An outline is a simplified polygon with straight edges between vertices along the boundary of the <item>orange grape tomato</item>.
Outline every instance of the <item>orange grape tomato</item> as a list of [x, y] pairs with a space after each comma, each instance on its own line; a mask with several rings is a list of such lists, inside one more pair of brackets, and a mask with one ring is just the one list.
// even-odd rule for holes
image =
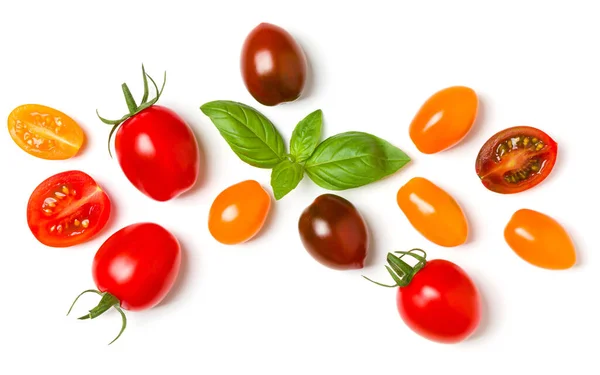
[[228, 187], [222, 191], [215, 199], [210, 209], [209, 214], [208, 226], [211, 234], [215, 239], [221, 243], [231, 245], [246, 242], [256, 235], [261, 229], [264, 224], [270, 210], [271, 198], [267, 191], [256, 181], [252, 180], [246, 180]]
[[14, 142], [22, 149], [29, 154], [46, 160], [62, 160], [71, 158], [78, 153], [83, 144], [85, 136], [81, 127], [69, 116], [53, 108], [37, 104], [25, 104], [15, 108], [8, 116], [8, 130]]
[[444, 247], [455, 247], [466, 242], [468, 235], [468, 225], [466, 217], [462, 209], [451, 195], [427, 179], [420, 177], [415, 177], [400, 188], [397, 194], [397, 203], [413, 227], [431, 242]]
[[415, 145], [422, 153], [433, 154], [447, 149], [457, 144], [465, 137], [472, 127], [476, 119], [478, 108], [478, 98], [476, 93], [473, 89], [463, 86], [452, 86], [440, 90], [427, 99], [413, 119], [409, 128], [409, 135]]
[[545, 214], [529, 209], [520, 209], [514, 213], [505, 228], [504, 235], [506, 242], [519, 257], [531, 264], [545, 269], [558, 270], [567, 269], [573, 266], [576, 261], [576, 253], [574, 245], [569, 235], [563, 227], [553, 218]]

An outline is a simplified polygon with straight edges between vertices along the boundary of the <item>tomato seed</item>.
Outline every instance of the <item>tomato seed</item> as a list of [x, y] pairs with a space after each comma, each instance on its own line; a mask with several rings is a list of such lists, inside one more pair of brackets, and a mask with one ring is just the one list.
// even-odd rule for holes
[[89, 221], [90, 220], [86, 219], [82, 221], [81, 224], [83, 227], [84, 228], [88, 228], [89, 224]]

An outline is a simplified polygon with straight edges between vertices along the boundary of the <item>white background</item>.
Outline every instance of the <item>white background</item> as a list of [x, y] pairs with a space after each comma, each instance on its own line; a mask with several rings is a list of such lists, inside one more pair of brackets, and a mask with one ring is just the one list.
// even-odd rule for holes
[[[383, 374], [432, 373], [492, 374], [528, 372], [598, 374], [599, 295], [597, 162], [600, 96], [599, 24], [595, 1], [364, 1], [358, 2], [292, 1], [102, 1], [4, 1], [0, 4], [0, 113], [5, 119], [15, 106], [32, 102], [52, 106], [73, 116], [86, 131], [88, 144], [79, 156], [69, 161], [44, 161], [26, 154], [13, 143], [6, 130], [1, 133], [0, 342], [3, 373], [123, 374]], [[299, 241], [297, 223], [301, 211], [323, 191], [306, 178], [295, 191], [274, 206], [262, 234], [247, 244], [231, 247], [218, 244], [207, 231], [207, 213], [214, 197], [225, 187], [251, 177], [269, 188], [269, 171], [252, 168], [238, 160], [198, 106], [215, 99], [237, 100], [256, 107], [274, 122], [287, 142], [297, 121], [318, 107], [324, 111], [324, 137], [348, 130], [369, 131], [394, 143], [410, 155], [414, 162], [386, 180], [362, 188], [338, 193], [352, 201], [365, 217], [373, 237], [367, 264], [363, 271], [340, 272], [327, 269], [310, 258]], [[124, 81], [141, 98], [141, 62], [156, 79], [166, 70], [169, 76], [161, 103], [176, 110], [194, 128], [206, 159], [202, 181], [192, 192], [167, 203], [154, 202], [137, 192], [105, 150], [109, 128], [95, 117], [96, 107], [107, 117], [119, 117], [126, 109], [119, 85]], [[77, 293], [92, 287], [91, 262], [95, 251], [110, 234], [128, 224], [147, 220], [162, 224], [179, 238], [185, 250], [180, 278], [165, 302], [152, 310], [128, 314], [129, 327], [114, 345], [106, 346], [119, 330], [120, 318], [116, 311], [86, 322], [75, 319], [98, 301], [95, 295], [83, 297], [71, 316], [64, 315]], [[387, 251], [425, 248], [430, 258], [454, 260], [474, 278], [484, 297], [484, 319], [476, 335], [460, 345], [438, 345], [414, 335], [397, 316], [394, 290], [377, 287], [361, 278], [361, 273], [386, 282], [384, 262]], [[25, 207], [31, 191], [46, 177], [68, 169], [81, 169], [92, 175], [111, 196], [115, 213], [104, 231], [90, 243], [67, 249], [47, 248], [37, 242], [26, 227]], [[276, 107], [262, 107], [245, 90], [239, 71], [239, 53], [246, 34], [263, 20], [284, 27], [301, 43], [311, 63], [309, 87], [301, 101]], [[548, 132], [559, 144], [559, 161], [548, 180], [534, 189], [511, 197], [487, 192], [474, 173], [475, 157], [481, 145], [496, 131], [519, 124], [536, 126]], [[425, 99], [440, 88], [457, 84], [471, 86], [481, 99], [480, 117], [468, 137], [452, 150], [429, 156], [419, 153], [408, 136], [408, 124]], [[451, 250], [435, 246], [415, 232], [394, 202], [398, 188], [415, 175], [429, 178], [452, 194], [463, 205], [472, 229], [468, 244]], [[503, 228], [514, 211], [525, 207], [539, 210], [559, 220], [571, 234], [578, 250], [578, 266], [564, 272], [540, 270], [520, 260], [503, 241]]]

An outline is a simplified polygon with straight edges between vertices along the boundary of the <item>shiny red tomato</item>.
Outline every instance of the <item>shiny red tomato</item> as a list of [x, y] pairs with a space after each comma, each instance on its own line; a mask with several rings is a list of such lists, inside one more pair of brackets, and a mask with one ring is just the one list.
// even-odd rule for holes
[[94, 179], [82, 171], [74, 170], [58, 173], [48, 178], [36, 187], [30, 196], [27, 207], [27, 222], [32, 233], [38, 241], [45, 245], [53, 247], [69, 247], [85, 242], [93, 237], [102, 230], [110, 217], [111, 203], [107, 194], [101, 188]]
[[191, 189], [196, 182], [200, 171], [200, 157], [198, 143], [191, 129], [185, 121], [171, 109], [155, 104], [162, 92], [156, 88], [156, 97], [150, 101], [146, 101], [148, 91], [146, 77], [150, 78], [144, 71], [145, 91], [143, 103], [138, 106], [124, 83], [125, 94], [130, 113], [119, 120], [107, 120], [101, 117], [102, 121], [113, 126], [113, 132], [117, 129], [115, 141], [115, 148], [118, 160], [122, 170], [128, 179], [136, 188], [149, 197], [158, 201], [168, 201]]
[[485, 187], [494, 192], [504, 194], [511, 194], [520, 192], [530, 189], [544, 181], [552, 171], [556, 161], [558, 149], [557, 143], [547, 134], [539, 129], [527, 126], [517, 126], [502, 130], [491, 137], [482, 147], [476, 159], [476, 172]]
[[[383, 285], [390, 287], [399, 286], [397, 293], [397, 308], [402, 319], [411, 330], [423, 337], [439, 343], [458, 343], [468, 338], [478, 328], [481, 318], [481, 304], [479, 292], [473, 281], [465, 271], [455, 264], [446, 260], [438, 259], [427, 261], [425, 251], [415, 249], [408, 252], [395, 252], [403, 255], [399, 256], [392, 253], [388, 253], [389, 272], [396, 282], [396, 285]], [[412, 256], [418, 260], [417, 264], [412, 267], [401, 258], [407, 255]]]
[[158, 304], [168, 294], [176, 279], [180, 268], [181, 258], [181, 249], [178, 240], [168, 231], [160, 225], [153, 223], [137, 223], [122, 228], [107, 239], [99, 249], [94, 258], [92, 268], [93, 278], [98, 290], [89, 290], [82, 293], [95, 292], [103, 297], [97, 306], [80, 319], [94, 319], [112, 307], [116, 308], [122, 315], [124, 324], [118, 338], [125, 328], [125, 316], [121, 309], [136, 311], [152, 308]]
[[263, 105], [272, 106], [298, 99], [301, 95], [305, 87], [307, 72], [307, 64], [306, 57], [302, 49], [292, 36], [281, 27], [267, 23], [261, 23], [250, 32], [243, 45], [241, 55], [241, 66], [242, 76], [246, 87], [252, 96]]

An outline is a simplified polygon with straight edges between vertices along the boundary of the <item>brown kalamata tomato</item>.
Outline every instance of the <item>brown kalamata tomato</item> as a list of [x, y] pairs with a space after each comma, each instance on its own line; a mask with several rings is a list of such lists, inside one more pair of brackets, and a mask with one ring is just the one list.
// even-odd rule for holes
[[323, 194], [315, 199], [312, 204], [305, 209], [301, 215], [299, 222], [300, 237], [305, 248], [312, 257], [320, 263], [332, 269], [342, 270], [363, 268], [369, 244], [369, 237], [366, 225], [362, 217], [355, 207], [348, 200], [333, 194]]
[[241, 69], [244, 82], [251, 95], [260, 103], [267, 106], [273, 106], [298, 99], [302, 94], [305, 84], [307, 72], [307, 64], [306, 57], [302, 49], [290, 34], [282, 28], [268, 23], [261, 23], [250, 32], [243, 45], [241, 56]]

